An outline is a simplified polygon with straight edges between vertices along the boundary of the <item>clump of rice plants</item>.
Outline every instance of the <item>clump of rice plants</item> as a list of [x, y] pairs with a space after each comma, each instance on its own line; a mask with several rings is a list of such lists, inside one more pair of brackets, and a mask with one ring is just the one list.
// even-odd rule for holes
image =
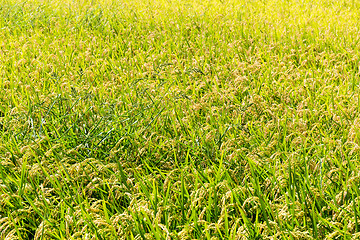
[[315, 0], [311, 1], [281, 0], [247, 1], [243, 0], [171, 0], [77, 1], [39, 0], [0, 0], [0, 239], [273, 239], [359, 239], [360, 184], [359, 159], [360, 130], [359, 99], [360, 69], [359, 25], [360, 3], [353, 1]]

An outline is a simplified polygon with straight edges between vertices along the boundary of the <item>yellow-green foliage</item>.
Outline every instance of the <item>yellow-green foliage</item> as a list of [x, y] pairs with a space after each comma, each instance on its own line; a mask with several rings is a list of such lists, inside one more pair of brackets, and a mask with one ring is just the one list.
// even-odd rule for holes
[[309, 239], [359, 239], [359, 199], [359, 140], [360, 2], [327, 0], [252, 0], [194, 1], [172, 0], [82, 1], [34, 0], [28, 1], [0, 0], [0, 239]]

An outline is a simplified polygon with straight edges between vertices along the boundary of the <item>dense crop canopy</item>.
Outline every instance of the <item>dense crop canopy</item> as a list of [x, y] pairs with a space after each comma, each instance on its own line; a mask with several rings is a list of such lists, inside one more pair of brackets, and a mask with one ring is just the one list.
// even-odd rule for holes
[[0, 239], [359, 239], [360, 189], [359, 153], [360, 133], [359, 99], [360, 67], [360, 2], [324, 0], [198, 0], [139, 0], [117, 1], [0, 0]]

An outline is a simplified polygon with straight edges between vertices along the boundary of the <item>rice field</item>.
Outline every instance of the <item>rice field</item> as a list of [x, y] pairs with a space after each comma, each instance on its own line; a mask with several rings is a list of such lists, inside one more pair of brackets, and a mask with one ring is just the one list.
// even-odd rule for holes
[[251, 239], [360, 239], [360, 146], [360, 1], [310, 0], [94, 0], [0, 0], [0, 240], [25, 239], [142, 239], [168, 240], [173, 239]]

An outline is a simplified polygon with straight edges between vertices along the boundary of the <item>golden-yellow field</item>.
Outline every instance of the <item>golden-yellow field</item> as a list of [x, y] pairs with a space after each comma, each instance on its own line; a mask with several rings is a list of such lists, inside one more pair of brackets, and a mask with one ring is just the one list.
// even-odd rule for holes
[[152, 0], [101, 1], [55, 0], [0, 0], [0, 239], [165, 239], [360, 239], [360, 146], [360, 29], [360, 1], [302, 0]]

